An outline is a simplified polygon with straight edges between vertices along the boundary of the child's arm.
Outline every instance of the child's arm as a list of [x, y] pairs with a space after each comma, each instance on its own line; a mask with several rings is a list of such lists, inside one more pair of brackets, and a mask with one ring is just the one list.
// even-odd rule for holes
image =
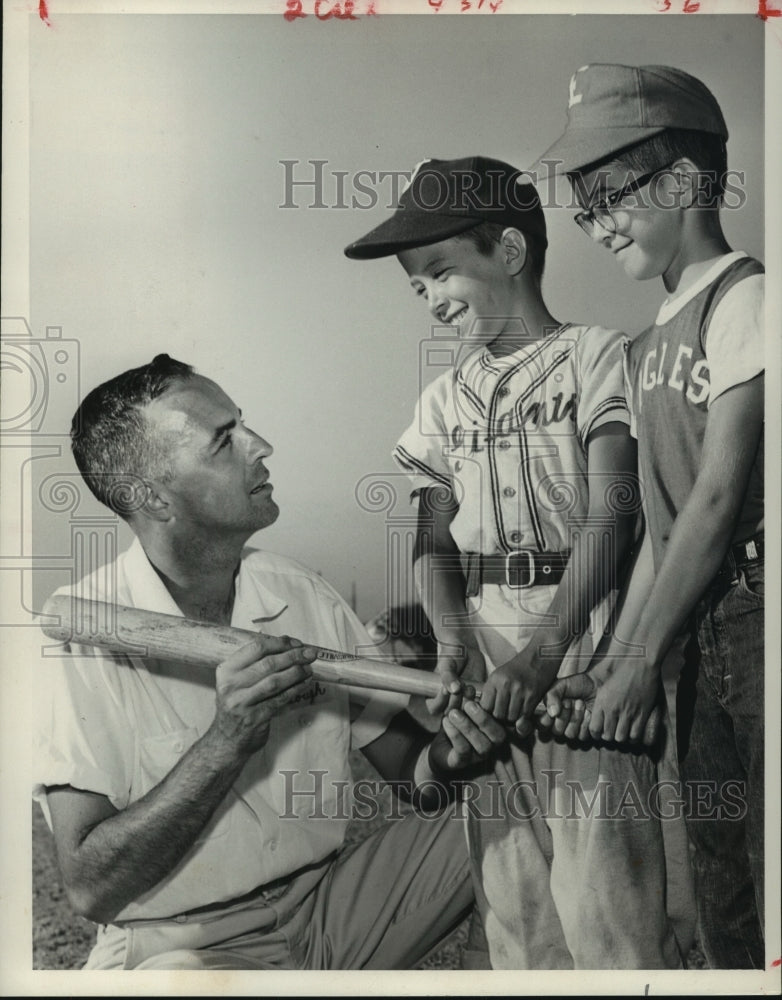
[[[651, 538], [646, 529], [634, 555], [625, 586], [617, 603], [614, 631], [600, 645], [587, 671], [561, 678], [555, 682], [546, 694], [547, 714], [539, 720], [539, 725], [567, 738], [585, 741], [590, 738], [589, 727], [595, 707], [597, 692], [607, 679], [610, 664], [626, 663], [629, 669], [633, 656], [637, 657], [639, 650], [633, 650], [622, 640], [633, 635], [654, 584], [654, 568]], [[660, 719], [659, 712], [651, 717], [643, 741], [651, 746], [656, 740]]]
[[[636, 513], [632, 503], [624, 514], [612, 500], [615, 494], [609, 487], [626, 481], [628, 490], [635, 490], [636, 447], [625, 423], [611, 422], [598, 427], [588, 438], [589, 502], [586, 520], [573, 534], [573, 544], [570, 559], [549, 608], [554, 622], [536, 629], [534, 640], [490, 676], [483, 688], [481, 706], [498, 718], [517, 722], [517, 729], [523, 735], [532, 730], [534, 709], [554, 680], [568, 647], [587, 629], [590, 612], [609, 591], [618, 585], [620, 571], [631, 545]], [[615, 527], [614, 540], [608, 560], [602, 545], [596, 543], [603, 535], [607, 521]]]
[[461, 687], [459, 678], [481, 681], [485, 674], [485, 662], [473, 629], [466, 622], [465, 580], [460, 567], [459, 551], [450, 533], [450, 525], [459, 507], [450, 491], [439, 486], [421, 490], [419, 500], [417, 534], [413, 557], [415, 580], [422, 605], [431, 623], [438, 642], [438, 656], [437, 669], [443, 681], [443, 694], [427, 702], [431, 714], [442, 712], [449, 700], [449, 694], [457, 694]]
[[723, 392], [710, 406], [702, 452], [701, 465], [693, 490], [673, 526], [665, 556], [629, 640], [643, 648], [641, 657], [627, 658], [617, 639], [630, 635], [617, 630], [617, 637], [610, 645], [602, 667], [609, 676], [597, 693], [589, 732], [595, 737], [619, 741], [640, 739], [659, 690], [661, 666], [667, 650], [724, 561], [745, 494], [761, 436], [763, 417], [763, 374]]

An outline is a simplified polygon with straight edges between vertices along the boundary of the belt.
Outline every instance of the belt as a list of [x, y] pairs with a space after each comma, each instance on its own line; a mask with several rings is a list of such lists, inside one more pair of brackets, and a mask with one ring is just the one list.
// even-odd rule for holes
[[561, 579], [570, 556], [570, 552], [542, 552], [531, 550], [518, 550], [505, 554], [484, 555], [477, 553], [467, 553], [465, 572], [467, 585], [466, 596], [475, 596], [483, 584], [502, 584], [515, 589], [525, 589], [532, 586], [558, 583]]
[[764, 535], [762, 531], [746, 540], [732, 545], [718, 574], [722, 578], [728, 577], [735, 578], [739, 571], [754, 563], [762, 561], [764, 557]]

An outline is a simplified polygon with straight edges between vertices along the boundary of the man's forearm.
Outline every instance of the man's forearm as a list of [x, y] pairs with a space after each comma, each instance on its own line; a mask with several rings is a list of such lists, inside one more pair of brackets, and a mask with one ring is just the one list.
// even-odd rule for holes
[[64, 867], [63, 872], [70, 896], [79, 912], [98, 922], [110, 922], [126, 905], [158, 883], [171, 872], [188, 852], [223, 800], [244, 766], [249, 755], [238, 754], [210, 730], [195, 743], [166, 777], [143, 797], [116, 814], [108, 816], [86, 833]]

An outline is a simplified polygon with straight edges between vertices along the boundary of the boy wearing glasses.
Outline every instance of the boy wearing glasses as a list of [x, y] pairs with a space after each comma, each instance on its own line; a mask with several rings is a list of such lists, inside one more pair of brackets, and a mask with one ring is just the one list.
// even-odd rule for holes
[[550, 695], [551, 712], [557, 711], [563, 694], [588, 700], [585, 713], [562, 712], [553, 730], [619, 741], [639, 739], [659, 695], [662, 659], [680, 633], [688, 633], [690, 655], [677, 694], [680, 766], [686, 789], [715, 788], [706, 814], [696, 801], [687, 805], [689, 833], [695, 847], [694, 864], [701, 942], [711, 967], [764, 968], [763, 903], [764, 578], [763, 573], [763, 266], [745, 253], [732, 251], [723, 233], [719, 214], [725, 184], [727, 127], [715, 98], [701, 82], [677, 68], [594, 65], [583, 66], [571, 79], [567, 130], [537, 163], [567, 173], [582, 209], [575, 220], [591, 239], [612, 253], [628, 275], [638, 280], [661, 277], [667, 294], [653, 325], [625, 346], [625, 379], [644, 490], [645, 538], [617, 627], [597, 668], [555, 686]]
[[[462, 680], [489, 669], [479, 704], [511, 727], [509, 740], [498, 753], [487, 745], [485, 765], [464, 788], [472, 873], [493, 969], [679, 968], [681, 962], [664, 898], [665, 869], [658, 817], [646, 811], [656, 774], [651, 755], [609, 746], [575, 746], [548, 733], [535, 734], [523, 714], [530, 714], [558, 675], [578, 671], [591, 656], [590, 614], [619, 583], [638, 514], [635, 453], [623, 391], [621, 333], [555, 320], [542, 298], [541, 285], [547, 242], [545, 220], [537, 193], [512, 165], [484, 157], [419, 163], [394, 215], [345, 250], [348, 258], [369, 259], [396, 255], [413, 289], [438, 323], [452, 325], [460, 347], [455, 365], [424, 388], [412, 423], [398, 443], [394, 458], [410, 476], [419, 514], [414, 566], [423, 604], [439, 642], [438, 666], [446, 692], [457, 695]], [[442, 697], [445, 730], [476, 705]], [[475, 956], [466, 956], [465, 967], [477, 968]]]

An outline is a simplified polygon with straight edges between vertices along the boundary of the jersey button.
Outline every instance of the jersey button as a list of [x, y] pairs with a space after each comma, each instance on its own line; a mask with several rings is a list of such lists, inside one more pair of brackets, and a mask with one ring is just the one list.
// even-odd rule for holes
[[510, 535], [510, 540], [514, 543], [518, 543], [522, 540], [523, 536], [521, 532], [517, 531], [513, 531]]
[[516, 495], [516, 490], [512, 487], [508, 486], [503, 489], [503, 495], [506, 497], [511, 498]]
[[499, 441], [498, 447], [503, 450], [509, 449], [510, 445], [510, 441], [506, 438], [504, 438]]

